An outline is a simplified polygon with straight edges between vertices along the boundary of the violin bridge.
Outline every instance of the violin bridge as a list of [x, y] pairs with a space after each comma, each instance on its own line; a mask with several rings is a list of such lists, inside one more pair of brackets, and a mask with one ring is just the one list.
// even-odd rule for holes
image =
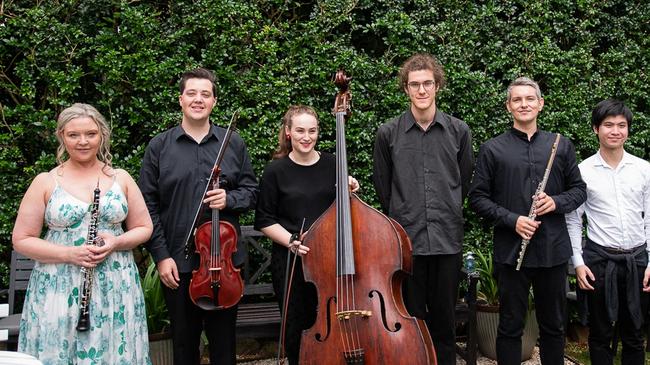
[[214, 268], [208, 268], [208, 271], [221, 271], [222, 269], [221, 267], [218, 267]]
[[372, 311], [366, 310], [348, 310], [350, 311], [345, 311], [337, 312], [336, 315], [339, 320], [349, 320], [352, 316], [356, 316], [364, 318], [367, 318], [372, 316]]

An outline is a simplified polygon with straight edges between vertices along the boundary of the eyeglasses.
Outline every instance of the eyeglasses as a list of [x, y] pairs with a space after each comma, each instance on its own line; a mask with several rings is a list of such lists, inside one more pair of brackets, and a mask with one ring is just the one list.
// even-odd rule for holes
[[419, 91], [420, 87], [423, 86], [426, 91], [428, 91], [432, 90], [435, 84], [435, 80], [426, 80], [428, 81], [420, 82], [410, 82], [407, 84], [410, 90], [413, 91]]

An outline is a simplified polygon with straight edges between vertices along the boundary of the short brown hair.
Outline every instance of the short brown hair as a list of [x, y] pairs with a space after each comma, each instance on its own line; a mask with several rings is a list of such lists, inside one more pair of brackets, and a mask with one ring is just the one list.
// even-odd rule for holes
[[179, 84], [180, 93], [183, 94], [185, 89], [187, 80], [192, 78], [199, 79], [206, 79], [210, 81], [212, 85], [213, 96], [216, 97], [216, 78], [213, 72], [205, 68], [200, 67], [195, 69], [184, 72], [181, 76]]
[[445, 86], [445, 76], [443, 67], [439, 61], [432, 55], [424, 53], [419, 53], [412, 56], [406, 60], [400, 69], [398, 77], [399, 77], [400, 88], [402, 88], [402, 90], [407, 87], [409, 73], [415, 71], [426, 70], [430, 70], [433, 72], [434, 80], [439, 90]]

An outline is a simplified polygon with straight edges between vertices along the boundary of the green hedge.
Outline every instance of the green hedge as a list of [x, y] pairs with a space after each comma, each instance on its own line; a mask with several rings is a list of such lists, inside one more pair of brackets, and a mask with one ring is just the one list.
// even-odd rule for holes
[[[396, 72], [400, 64], [415, 51], [435, 53], [446, 67], [448, 87], [439, 94], [439, 108], [467, 121], [473, 131], [475, 151], [482, 142], [506, 130], [511, 123], [503, 105], [507, 83], [522, 74], [540, 81], [547, 103], [540, 120], [542, 128], [562, 132], [573, 140], [582, 159], [595, 151], [597, 143], [589, 127], [590, 110], [597, 101], [610, 96], [624, 99], [635, 113], [635, 124], [628, 150], [648, 159], [650, 83], [648, 79], [650, 6], [624, 1], [510, 1], [338, 0], [304, 1], [280, 0], [235, 1], [221, 0], [141, 1], [92, 0], [58, 0], [49, 1], [8, 1], [0, 9], [0, 101], [1, 105], [0, 154], [0, 286], [6, 286], [11, 233], [19, 201], [34, 175], [53, 167], [56, 142], [53, 135], [56, 113], [76, 100], [96, 105], [112, 124], [115, 165], [128, 169], [136, 178], [145, 145], [153, 135], [179, 122], [177, 79], [182, 71], [200, 65], [216, 70], [219, 80], [218, 104], [211, 119], [223, 124], [234, 110], [241, 107], [240, 132], [247, 141], [256, 171], [260, 173], [275, 145], [276, 132], [282, 114], [291, 103], [310, 104], [319, 110], [322, 128], [320, 149], [333, 151], [334, 119], [329, 113], [336, 90], [330, 79], [340, 65], [352, 75], [353, 114], [347, 126], [350, 170], [362, 182], [364, 200], [377, 204], [370, 180], [372, 148], [376, 126], [406, 109], [407, 99], [396, 85]], [[489, 243], [488, 235], [474, 215], [467, 210], [467, 242], [473, 246]]]

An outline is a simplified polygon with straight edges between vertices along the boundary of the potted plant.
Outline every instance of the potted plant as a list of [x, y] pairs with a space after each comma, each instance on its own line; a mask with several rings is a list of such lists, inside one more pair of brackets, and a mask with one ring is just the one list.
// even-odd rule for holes
[[142, 280], [142, 286], [145, 303], [149, 336], [150, 355], [153, 365], [173, 364], [173, 350], [171, 336], [169, 329], [169, 319], [162, 288], [155, 263], [149, 257], [149, 264]]
[[[497, 330], [499, 319], [499, 307], [497, 281], [493, 275], [494, 269], [491, 250], [485, 253], [479, 252], [476, 253], [476, 269], [479, 274], [479, 281], [477, 287], [477, 339], [479, 351], [488, 358], [496, 360], [496, 342]], [[538, 337], [539, 331], [532, 303], [532, 291], [529, 297], [529, 310], [522, 338], [522, 355], [521, 362], [530, 359]]]

